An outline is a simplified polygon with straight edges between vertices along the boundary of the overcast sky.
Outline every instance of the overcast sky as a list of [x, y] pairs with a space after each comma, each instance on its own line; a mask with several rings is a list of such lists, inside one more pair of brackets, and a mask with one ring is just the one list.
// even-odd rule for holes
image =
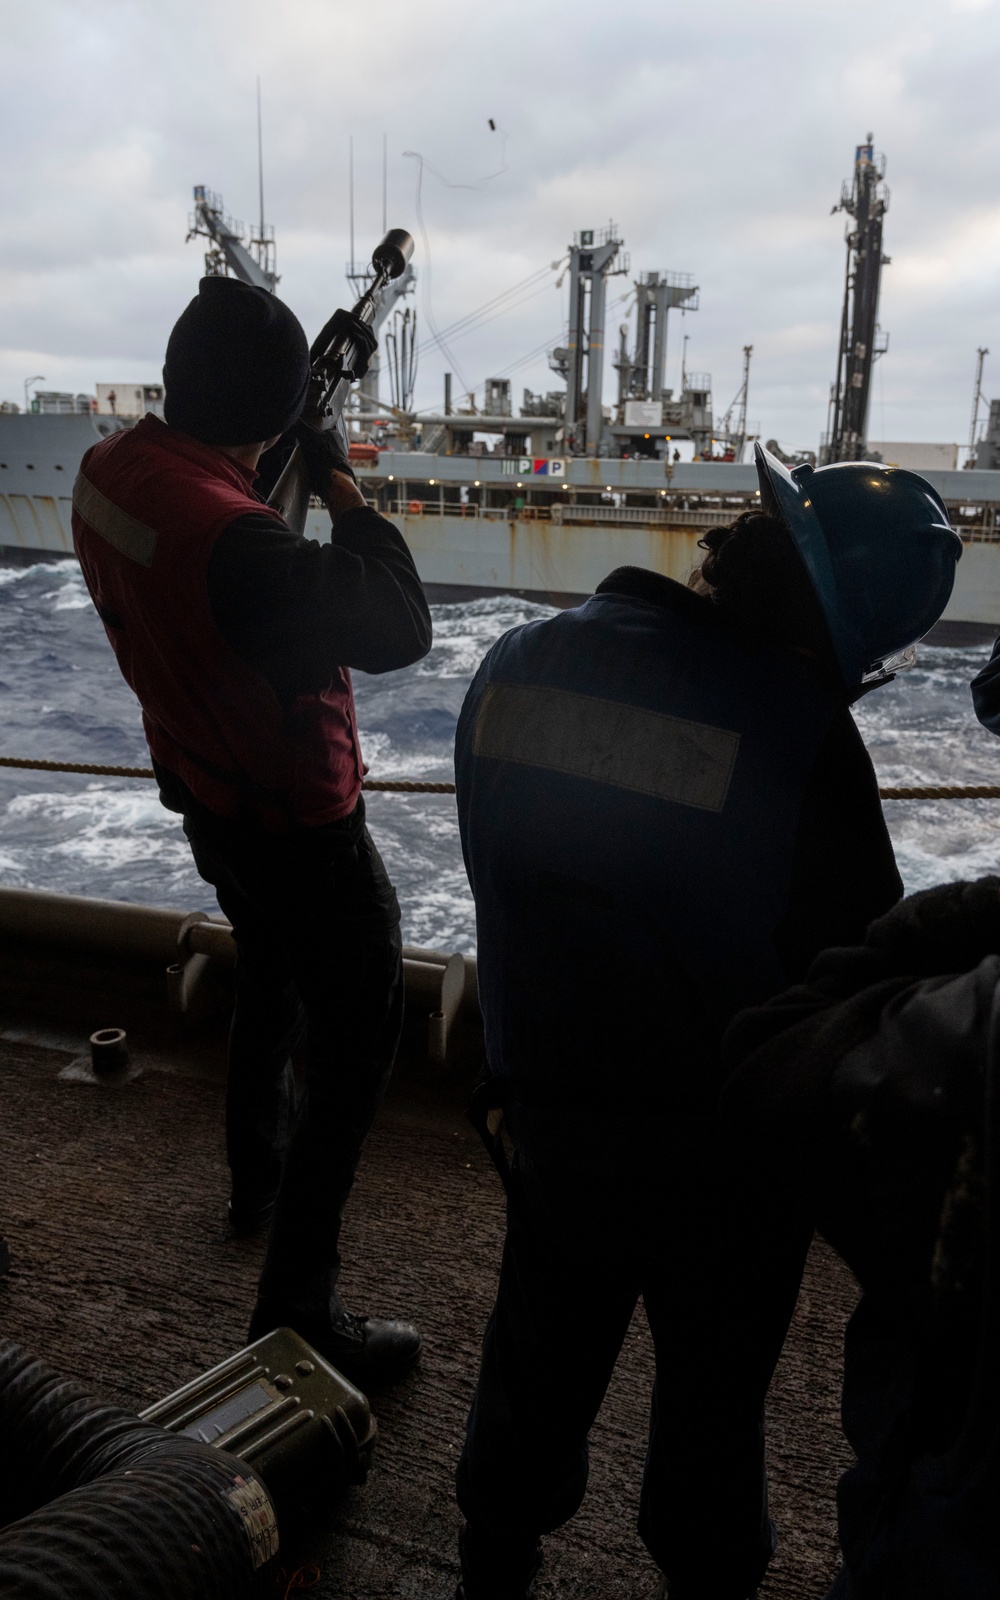
[[[635, 270], [690, 271], [701, 289], [699, 311], [670, 321], [668, 382], [677, 386], [683, 333], [688, 335], [688, 367], [712, 373], [718, 414], [738, 389], [742, 345], [753, 344], [749, 416], [786, 446], [814, 446], [825, 423], [843, 286], [845, 217], [829, 214], [868, 130], [886, 156], [890, 197], [880, 318], [891, 345], [875, 371], [870, 438], [966, 441], [977, 346], [988, 346], [985, 393], [1000, 396], [1000, 3], [996, 0], [614, 0], [500, 0], [489, 7], [464, 0], [353, 0], [0, 0], [4, 67], [0, 122], [0, 397], [23, 403], [23, 380], [43, 373], [44, 387], [93, 392], [96, 382], [157, 381], [169, 326], [197, 287], [203, 246], [184, 242], [193, 184], [208, 184], [237, 216], [251, 220], [257, 207], [255, 82], [262, 76], [267, 218], [277, 226], [280, 292], [312, 332], [346, 296], [348, 137], [354, 135], [357, 252], [369, 251], [381, 229], [382, 137], [387, 136], [389, 222], [416, 233], [419, 318], [442, 329], [563, 255], [574, 230], [617, 222]], [[437, 407], [444, 368], [455, 365], [457, 389], [511, 369], [515, 390], [557, 387], [542, 354], [518, 366], [525, 354], [560, 340], [567, 293], [550, 271], [515, 310], [450, 343], [452, 361], [431, 346], [422, 353], [416, 403]], [[416, 225], [417, 159], [423, 156], [423, 235]], [[612, 301], [628, 289], [628, 278], [613, 279]]]

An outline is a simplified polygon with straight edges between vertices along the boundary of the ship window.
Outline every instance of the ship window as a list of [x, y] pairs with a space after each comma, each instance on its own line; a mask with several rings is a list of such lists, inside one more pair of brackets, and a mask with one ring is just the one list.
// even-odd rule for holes
[[34, 465], [29, 463], [27, 465], [26, 463], [27, 470], [34, 470]]
[[55, 470], [61, 471], [64, 470], [62, 464], [57, 464], [55, 466]]

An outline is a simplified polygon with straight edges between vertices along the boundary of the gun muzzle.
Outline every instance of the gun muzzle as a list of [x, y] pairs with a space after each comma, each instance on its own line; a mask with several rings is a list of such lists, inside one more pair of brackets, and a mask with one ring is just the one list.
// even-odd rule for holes
[[403, 229], [390, 229], [373, 252], [372, 264], [378, 273], [385, 273], [389, 279], [396, 279], [402, 275], [413, 254], [414, 244], [412, 236]]

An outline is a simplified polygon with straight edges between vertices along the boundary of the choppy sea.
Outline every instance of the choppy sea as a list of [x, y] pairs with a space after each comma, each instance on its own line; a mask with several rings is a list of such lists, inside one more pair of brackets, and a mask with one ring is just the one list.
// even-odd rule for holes
[[[0, 755], [126, 765], [148, 765], [137, 703], [123, 682], [74, 560], [0, 571], [0, 682], [4, 711]], [[212, 892], [196, 875], [178, 819], [159, 805], [152, 782], [0, 770], [0, 883], [198, 910], [217, 911]], [[362, 744], [373, 777], [448, 779], [456, 718], [476, 665], [495, 638], [522, 621], [548, 614], [546, 607], [508, 597], [434, 606], [435, 644], [429, 656], [412, 668], [379, 677], [354, 675]], [[990, 652], [984, 647], [959, 649], [920, 647], [918, 667], [862, 700], [855, 713], [882, 783], [1000, 783], [1000, 745], [973, 717], [967, 684]], [[451, 950], [474, 950], [474, 914], [463, 867], [453, 797], [368, 794], [369, 824], [400, 893], [406, 942]], [[995, 871], [1000, 863], [1000, 800], [949, 802], [886, 802], [889, 825], [907, 890]]]

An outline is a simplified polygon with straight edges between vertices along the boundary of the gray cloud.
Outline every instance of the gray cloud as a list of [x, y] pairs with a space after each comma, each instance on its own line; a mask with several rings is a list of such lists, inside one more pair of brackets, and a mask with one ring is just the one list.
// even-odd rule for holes
[[[151, 7], [142, 0], [6, 0], [0, 260], [0, 395], [20, 400], [23, 377], [41, 370], [52, 386], [92, 390], [96, 381], [155, 378], [168, 328], [198, 281], [200, 250], [184, 242], [192, 183], [207, 182], [237, 215], [252, 215], [256, 203], [254, 84], [263, 77], [268, 213], [277, 226], [281, 291], [312, 330], [345, 295], [348, 134], [355, 135], [358, 250], [370, 248], [380, 230], [382, 134], [388, 135], [390, 221], [415, 229], [416, 164], [404, 150], [424, 155], [423, 208], [431, 254], [418, 250], [422, 318], [429, 286], [437, 325], [448, 324], [562, 254], [573, 230], [617, 220], [636, 267], [691, 271], [701, 286], [701, 310], [670, 326], [671, 381], [676, 381], [683, 332], [690, 366], [712, 372], [719, 411], [737, 388], [742, 344], [754, 343], [750, 414], [787, 444], [814, 444], [824, 422], [842, 289], [844, 219], [828, 214], [869, 127], [887, 156], [891, 201], [881, 319], [892, 339], [873, 388], [873, 436], [965, 439], [976, 345], [991, 345], [986, 388], [999, 394], [1000, 123], [993, 108], [1000, 38], [995, 0], [705, 0], [697, 7], [645, 0], [626, 8], [578, 0], [570, 12], [552, 0], [510, 0], [489, 9], [451, 0], [388, 0], [375, 11], [324, 0], [202, 0]], [[475, 384], [559, 335], [566, 296], [550, 287], [452, 346], [460, 371]], [[436, 404], [446, 360], [432, 348], [422, 357], [418, 404]], [[514, 373], [515, 386], [553, 386], [543, 353]]]

